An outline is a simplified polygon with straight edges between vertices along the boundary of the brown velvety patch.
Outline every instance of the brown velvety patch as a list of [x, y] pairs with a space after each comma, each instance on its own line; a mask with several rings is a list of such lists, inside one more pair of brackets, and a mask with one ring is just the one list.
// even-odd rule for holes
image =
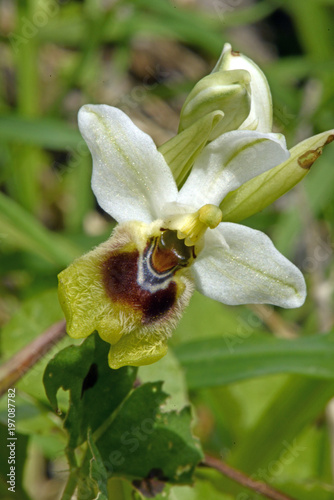
[[152, 293], [141, 288], [137, 282], [137, 267], [139, 251], [120, 253], [114, 252], [104, 262], [102, 271], [105, 290], [112, 301], [126, 305], [137, 311], [142, 312], [142, 324], [148, 324], [158, 319], [169, 311], [176, 301], [177, 284], [172, 280], [167, 287]]

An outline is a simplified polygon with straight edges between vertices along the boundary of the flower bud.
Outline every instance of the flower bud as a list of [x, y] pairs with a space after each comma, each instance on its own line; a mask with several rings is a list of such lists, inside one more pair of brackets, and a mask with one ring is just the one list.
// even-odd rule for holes
[[271, 94], [268, 82], [263, 72], [252, 60], [240, 53], [232, 50], [231, 44], [225, 44], [221, 55], [212, 73], [213, 74], [218, 74], [222, 72], [239, 70], [248, 71], [250, 78], [250, 96], [251, 100], [250, 107], [250, 113], [242, 124], [237, 128], [241, 129], [256, 130], [260, 132], [271, 132], [272, 128], [272, 115], [273, 115]]
[[223, 133], [237, 128], [244, 122], [248, 115], [250, 110], [250, 101], [249, 90], [250, 76], [248, 72], [243, 70], [234, 70], [230, 71], [220, 71], [209, 75], [201, 79], [195, 86], [188, 96], [181, 111], [179, 132], [187, 128], [197, 121], [212, 112], [219, 110], [225, 113], [223, 117], [215, 128], [211, 133], [210, 140], [214, 139]]

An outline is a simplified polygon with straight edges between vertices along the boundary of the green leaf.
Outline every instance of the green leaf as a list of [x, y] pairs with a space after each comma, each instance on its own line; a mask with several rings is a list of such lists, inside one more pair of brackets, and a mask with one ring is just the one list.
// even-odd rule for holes
[[206, 297], [195, 290], [189, 305], [186, 309], [171, 339], [170, 345], [174, 346], [184, 342], [199, 340], [208, 338], [208, 321], [210, 325], [210, 338], [217, 337], [222, 338], [222, 325], [224, 325], [224, 334], [237, 332], [237, 335], [244, 338], [256, 332], [260, 332], [261, 322], [252, 312], [243, 307], [232, 307], [225, 305]]
[[229, 459], [230, 464], [248, 473], [255, 474], [260, 479], [262, 467], [267, 471], [272, 461], [281, 462], [287, 466], [303, 456], [306, 449], [303, 443], [297, 438], [307, 425], [314, 422], [317, 417], [322, 413], [326, 404], [334, 393], [334, 380], [314, 380], [303, 377], [289, 377], [287, 381], [271, 404], [267, 407], [249, 433], [244, 436], [238, 447], [234, 449]]
[[332, 484], [325, 483], [315, 480], [306, 480], [303, 482], [283, 482], [285, 483], [278, 482], [276, 487], [282, 489], [285, 493], [289, 495], [293, 498], [304, 500], [333, 500], [334, 494], [334, 488]]
[[124, 403], [112, 423], [99, 438], [96, 443], [109, 474], [121, 475], [135, 479], [152, 479], [156, 478], [160, 481], [167, 481], [173, 483], [190, 483], [196, 466], [203, 457], [198, 444], [190, 432], [191, 415], [190, 408], [186, 407], [180, 412], [163, 413], [160, 408], [167, 396], [161, 389], [162, 382], [144, 384], [135, 390]]
[[12, 115], [0, 116], [0, 132], [1, 140], [18, 143], [30, 144], [54, 150], [73, 150], [82, 154], [88, 154], [88, 150], [79, 132], [76, 128], [71, 127], [65, 122], [60, 120], [43, 118], [29, 118]]
[[[332, 26], [331, 21], [331, 17], [322, 6], [322, 2], [315, 2], [312, 0], [296, 0], [288, 4], [287, 8], [292, 20], [296, 25], [299, 40], [305, 51], [312, 61], [324, 60], [329, 62], [332, 57], [332, 53], [331, 49], [332, 39], [330, 31]], [[309, 36], [309, 26], [312, 25], [312, 36]]]
[[165, 410], [178, 410], [189, 404], [188, 393], [184, 372], [178, 360], [173, 354], [172, 350], [170, 348], [166, 355], [157, 363], [140, 367], [138, 375], [140, 380], [142, 383], [155, 381], [160, 379], [164, 379], [164, 388], [171, 396], [164, 407]]
[[36, 254], [54, 263], [59, 266], [66, 266], [83, 252], [77, 247], [64, 237], [58, 234], [53, 233], [46, 228], [30, 214], [14, 201], [0, 192], [0, 237], [4, 239], [4, 243]]
[[132, 367], [125, 367], [118, 370], [112, 370], [107, 363], [109, 344], [102, 341], [98, 335], [94, 334], [87, 338], [81, 346], [71, 346], [59, 352], [49, 363], [45, 371], [43, 380], [47, 395], [53, 407], [57, 409], [57, 393], [60, 387], [70, 391], [70, 402], [64, 425], [69, 434], [69, 447], [73, 448], [84, 442], [87, 438], [87, 432], [89, 428], [94, 432], [116, 409], [131, 390], [136, 374], [136, 369]]
[[306, 375], [315, 378], [334, 379], [334, 332], [324, 335], [317, 335], [291, 340], [279, 339], [271, 337], [254, 335], [246, 340], [237, 335], [191, 342], [176, 346], [174, 353], [186, 371], [186, 378], [190, 389], [208, 387], [231, 383], [253, 377], [278, 373], [290, 373]]
[[87, 440], [92, 456], [90, 463], [90, 477], [95, 484], [99, 492], [97, 498], [99, 500], [108, 500], [108, 495], [107, 482], [108, 474], [98, 449], [92, 439], [91, 433], [89, 431]]
[[[231, 500], [238, 497], [234, 497], [222, 491], [218, 491], [212, 483], [211, 481], [198, 479], [196, 477], [195, 483], [193, 487], [189, 486], [171, 486], [169, 490], [169, 494], [166, 498], [165, 492], [155, 497], [155, 500], [201, 500], [205, 499], [224, 500]], [[247, 499], [251, 497], [245, 497], [245, 500]]]
[[128, 480], [121, 478], [113, 477], [108, 480], [108, 488], [109, 498], [113, 500], [139, 500], [142, 498], [136, 495], [132, 485]]

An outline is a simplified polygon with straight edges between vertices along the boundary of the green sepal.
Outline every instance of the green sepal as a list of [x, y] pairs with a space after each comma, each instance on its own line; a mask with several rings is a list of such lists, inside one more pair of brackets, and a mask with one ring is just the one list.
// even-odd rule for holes
[[189, 127], [159, 147], [158, 149], [163, 155], [173, 174], [179, 188], [185, 180], [195, 160], [207, 143], [212, 133], [224, 117], [223, 111], [214, 111], [199, 119]]
[[334, 129], [332, 129], [307, 139], [293, 147], [290, 151], [291, 156], [288, 160], [268, 171], [252, 179], [230, 194], [224, 199], [220, 206], [223, 214], [223, 221], [238, 222], [262, 210], [279, 198], [292, 188], [306, 176], [312, 165], [321, 154], [324, 147], [334, 140]]

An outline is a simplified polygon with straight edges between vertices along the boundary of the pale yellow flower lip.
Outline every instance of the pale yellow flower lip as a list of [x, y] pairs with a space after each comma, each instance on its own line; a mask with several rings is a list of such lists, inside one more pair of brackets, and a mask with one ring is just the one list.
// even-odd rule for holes
[[[180, 276], [178, 267], [160, 271], [155, 277], [147, 266], [147, 253], [156, 243], [155, 234], [162, 221], [148, 225], [135, 221], [117, 226], [110, 239], [85, 255], [77, 259], [66, 269], [59, 274], [59, 299], [67, 321], [67, 332], [73, 338], [84, 338], [97, 330], [101, 338], [110, 344], [109, 364], [112, 369], [127, 365], [136, 366], [153, 363], [167, 353], [167, 341], [176, 325], [193, 292], [193, 283], [187, 271], [182, 269]], [[139, 264], [143, 262], [143, 284], [139, 280]], [[147, 282], [147, 272], [150, 278]], [[154, 279], [158, 280], [155, 285]]]
[[58, 277], [58, 296], [59, 302], [63, 310], [66, 319], [67, 329], [68, 333], [71, 329], [73, 314], [72, 309], [71, 302], [68, 297], [66, 291], [66, 287], [61, 276], [61, 272]]

